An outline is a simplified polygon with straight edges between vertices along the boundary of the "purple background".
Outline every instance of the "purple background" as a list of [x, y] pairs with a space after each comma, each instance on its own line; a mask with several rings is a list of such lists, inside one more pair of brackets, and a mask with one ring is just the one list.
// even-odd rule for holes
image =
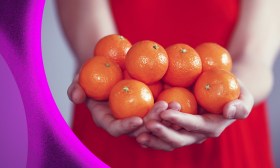
[[1, 114], [0, 125], [0, 140], [0, 167], [97, 167], [108, 167], [92, 154], [75, 136], [62, 117], [54, 101], [50, 92], [42, 62], [41, 41], [41, 29], [42, 15], [45, 1], [41, 0], [13, 0], [9, 1], [0, 1], [0, 73], [1, 84], [0, 97], [0, 110]]
[[27, 126], [25, 112], [23, 104], [20, 93], [15, 80], [8, 66], [0, 54], [0, 77], [1, 81], [0, 94], [1, 92], [0, 99], [0, 110], [1, 114], [0, 121], [0, 130], [1, 134], [0, 143], [0, 167], [22, 167], [22, 165], [26, 165], [27, 157]]

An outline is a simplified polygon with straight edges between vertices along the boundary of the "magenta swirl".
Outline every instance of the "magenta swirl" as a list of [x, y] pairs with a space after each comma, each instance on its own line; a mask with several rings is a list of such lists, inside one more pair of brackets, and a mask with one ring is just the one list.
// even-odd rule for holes
[[[3, 129], [0, 129], [1, 136], [10, 137], [8, 136], [17, 132], [4, 128], [18, 123], [18, 128], [22, 128], [21, 134], [15, 134], [19, 137], [12, 136], [13, 139], [17, 138], [17, 142], [22, 144], [20, 149], [23, 155], [16, 155], [17, 158], [11, 158], [7, 160], [8, 157], [7, 153], [14, 153], [17, 151], [8, 152], [0, 149], [0, 157], [5, 155], [6, 160], [0, 162], [0, 167], [6, 166], [5, 162], [21, 160], [20, 164], [26, 164], [26, 167], [109, 167], [93, 154], [81, 143], [68, 126], [61, 115], [52, 97], [47, 81], [42, 61], [41, 42], [41, 32], [42, 16], [45, 0], [13, 0], [11, 1], [0, 1], [0, 54], [4, 59], [1, 58], [1, 66], [6, 64], [13, 76], [15, 85], [10, 87], [8, 90], [18, 89], [19, 92], [14, 94], [20, 94], [21, 98], [16, 101], [11, 92], [7, 91], [0, 95], [1, 100], [11, 97], [13, 101], [8, 104], [6, 102], [5, 107], [15, 106], [19, 108], [8, 108], [8, 112], [2, 114], [0, 122]], [[5, 144], [1, 144], [1, 146], [10, 145], [16, 146], [17, 143], [13, 143], [6, 138]], [[3, 78], [0, 76], [2, 82], [7, 82], [6, 74]], [[20, 116], [21, 122], [13, 122]], [[5, 119], [13, 120], [10, 122], [1, 122]], [[5, 101], [1, 101], [0, 104], [2, 106]], [[9, 113], [9, 117], [4, 115]], [[21, 107], [18, 103], [22, 103]], [[7, 148], [9, 151], [11, 148]]]

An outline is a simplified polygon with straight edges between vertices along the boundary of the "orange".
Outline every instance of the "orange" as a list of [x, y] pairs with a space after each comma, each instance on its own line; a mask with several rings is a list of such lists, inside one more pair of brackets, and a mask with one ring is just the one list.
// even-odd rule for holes
[[120, 119], [135, 116], [144, 117], [154, 105], [154, 101], [153, 96], [150, 90], [147, 85], [139, 81], [135, 80], [122, 80], [116, 84], [111, 91], [109, 98], [109, 104], [112, 111], [112, 113], [116, 118]]
[[231, 71], [232, 67], [232, 61], [231, 56], [227, 50], [218, 44], [209, 42], [207, 43], [203, 43], [196, 47], [196, 51], [197, 51], [202, 61], [202, 65], [203, 71], [205, 71], [215, 69], [222, 69], [227, 71]]
[[151, 84], [148, 85], [148, 86], [151, 91], [153, 95], [154, 99], [156, 99], [163, 89], [163, 85], [161, 81], [158, 81], [158, 82]]
[[202, 74], [197, 80], [194, 87], [194, 93], [197, 100], [200, 105], [207, 111], [213, 113], [222, 113], [224, 105], [229, 102], [233, 100], [238, 99], [240, 94], [240, 88], [237, 81], [236, 77], [231, 73], [227, 71], [223, 70], [209, 70], [211, 71], [206, 71], [202, 73]]
[[122, 36], [117, 34], [113, 34], [106, 36], [99, 40], [96, 45], [94, 49], [94, 56], [104, 56], [109, 58], [113, 61], [119, 64], [122, 69], [124, 69], [125, 65], [125, 58], [128, 51], [131, 47], [132, 46], [129, 40]]
[[155, 42], [147, 40], [146, 40], [135, 43], [128, 52], [126, 57], [125, 64], [127, 70], [130, 76], [133, 78], [148, 84], [154, 83], [160, 80], [164, 75], [167, 70], [168, 66], [168, 58], [167, 54], [165, 50], [162, 46]]
[[191, 47], [185, 44], [175, 44], [170, 46], [166, 49], [169, 59], [169, 66], [167, 71], [163, 79], [164, 82], [172, 86], [187, 87], [191, 86], [195, 81], [200, 74], [202, 70], [202, 66], [200, 58], [196, 51]]
[[93, 57], [88, 60], [82, 67], [79, 74], [79, 83], [84, 90], [88, 97], [90, 97], [96, 100], [104, 100], [108, 99], [110, 92], [110, 91], [115, 84], [122, 79], [122, 72], [120, 68], [117, 64], [113, 62], [109, 59], [105, 57]]
[[167, 89], [160, 93], [157, 100], [158, 101], [162, 100], [168, 102], [166, 103], [174, 102], [172, 101], [178, 102], [181, 106], [181, 112], [192, 114], [197, 114], [197, 102], [193, 94], [187, 89], [180, 87], [173, 87], [168, 89]]

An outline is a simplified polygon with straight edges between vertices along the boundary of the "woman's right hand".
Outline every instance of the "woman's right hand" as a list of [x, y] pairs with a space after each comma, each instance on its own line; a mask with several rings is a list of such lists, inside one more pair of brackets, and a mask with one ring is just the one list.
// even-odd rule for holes
[[111, 135], [116, 137], [125, 134], [131, 134], [136, 130], [142, 126], [143, 126], [143, 119], [139, 117], [132, 117], [124, 119], [117, 119], [113, 116], [109, 107], [108, 102], [104, 102], [96, 101], [87, 97], [84, 91], [80, 85], [79, 86], [78, 80], [79, 76], [77, 75], [74, 79], [72, 83], [69, 87], [67, 92], [68, 94], [69, 99], [75, 104], [86, 103], [88, 108], [90, 111], [92, 115], [92, 117], [96, 125], [102, 128], [107, 131]]

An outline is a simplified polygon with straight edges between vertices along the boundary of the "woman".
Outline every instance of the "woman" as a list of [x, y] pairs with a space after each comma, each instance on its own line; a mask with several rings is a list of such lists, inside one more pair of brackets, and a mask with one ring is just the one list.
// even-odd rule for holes
[[[279, 13], [276, 8], [273, 0], [265, 1], [211, 0], [203, 0], [193, 1], [187, 0], [169, 1], [156, 0], [152, 1], [144, 0], [131, 1], [127, 0], [111, 0], [110, 2], [102, 0], [84, 1], [66, 1], [58, 0], [59, 15], [66, 35], [74, 52], [77, 56], [80, 65], [88, 58], [92, 56], [92, 50], [97, 40], [108, 34], [118, 33], [128, 38], [132, 43], [147, 39], [155, 41], [166, 47], [174, 43], [183, 42], [194, 47], [199, 44], [208, 41], [217, 43], [228, 48], [233, 57], [233, 70], [239, 79], [241, 87], [241, 94], [240, 98], [227, 104], [224, 109], [223, 116], [207, 114], [196, 116], [177, 112], [179, 105], [175, 103], [169, 104], [162, 102], [157, 103], [144, 119], [136, 117], [120, 120], [116, 120], [111, 114], [106, 102], [96, 102], [86, 98], [85, 94], [77, 82], [78, 74], [68, 90], [69, 97], [75, 104], [84, 103], [75, 106], [73, 129], [76, 134], [89, 149], [107, 164], [113, 167], [255, 167], [273, 167], [266, 116], [267, 111], [265, 99], [269, 93], [273, 84], [272, 67], [279, 44], [279, 31], [280, 25], [277, 17]], [[157, 118], [169, 121], [186, 129], [181, 132], [173, 130], [163, 125]], [[174, 109], [170, 114], [167, 109]], [[142, 131], [145, 126], [146, 130]]]

